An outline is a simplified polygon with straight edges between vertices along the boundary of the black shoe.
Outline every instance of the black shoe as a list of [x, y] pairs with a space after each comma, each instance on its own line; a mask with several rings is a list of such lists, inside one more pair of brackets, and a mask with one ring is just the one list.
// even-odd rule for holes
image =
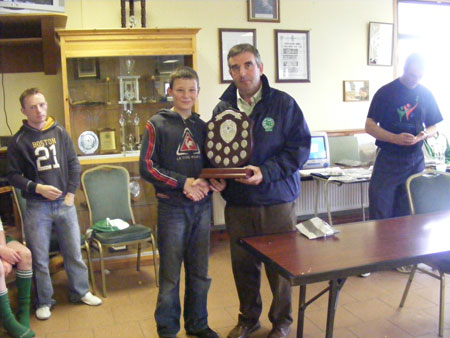
[[258, 321], [254, 324], [250, 324], [238, 323], [229, 333], [227, 337], [228, 338], [245, 338], [249, 337], [250, 334], [260, 328], [260, 326], [261, 326], [259, 321]]
[[270, 332], [267, 337], [268, 338], [284, 338], [288, 336], [290, 329], [290, 327], [281, 327], [275, 326]]
[[200, 338], [219, 338], [218, 334], [210, 328], [208, 327], [204, 329], [199, 331], [193, 332], [189, 331], [185, 332], [188, 334], [186, 335], [194, 336]]

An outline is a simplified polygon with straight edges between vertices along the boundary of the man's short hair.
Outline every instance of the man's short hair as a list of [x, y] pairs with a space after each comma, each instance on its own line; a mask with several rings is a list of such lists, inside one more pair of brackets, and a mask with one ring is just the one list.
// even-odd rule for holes
[[38, 94], [42, 94], [42, 92], [37, 88], [28, 88], [30, 89], [26, 89], [20, 96], [19, 100], [22, 108], [26, 108], [24, 106], [24, 102], [27, 97], [33, 95]]
[[242, 43], [244, 44], [239, 44], [232, 47], [229, 51], [227, 57], [228, 65], [230, 66], [229, 62], [230, 58], [234, 57], [235, 56], [244, 52], [249, 52], [253, 54], [255, 58], [255, 60], [258, 66], [261, 66], [262, 62], [259, 52], [256, 47], [252, 45], [247, 43]]
[[171, 89], [173, 89], [173, 84], [175, 80], [180, 79], [192, 79], [196, 80], [198, 89], [199, 87], [199, 79], [198, 75], [196, 71], [190, 67], [186, 66], [181, 66], [174, 70], [170, 75], [169, 79], [170, 83], [169, 84]]
[[420, 67], [423, 70], [425, 67], [425, 61], [423, 57], [419, 54], [417, 53], [413, 53], [408, 56], [405, 62], [404, 69], [405, 70], [412, 66], [412, 65], [416, 65]]

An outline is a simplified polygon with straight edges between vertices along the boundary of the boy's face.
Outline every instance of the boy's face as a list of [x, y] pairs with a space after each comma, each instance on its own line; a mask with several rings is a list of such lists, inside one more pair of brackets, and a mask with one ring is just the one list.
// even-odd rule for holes
[[38, 93], [33, 95], [27, 96], [24, 100], [24, 106], [21, 110], [23, 114], [27, 117], [28, 124], [34, 128], [41, 129], [44, 125], [46, 120], [47, 114], [47, 103], [43, 94]]
[[182, 113], [186, 113], [190, 114], [193, 107], [198, 96], [199, 90], [197, 81], [194, 79], [187, 79], [182, 78], [174, 80], [172, 87], [168, 89], [168, 94], [173, 97], [173, 102], [175, 111]]

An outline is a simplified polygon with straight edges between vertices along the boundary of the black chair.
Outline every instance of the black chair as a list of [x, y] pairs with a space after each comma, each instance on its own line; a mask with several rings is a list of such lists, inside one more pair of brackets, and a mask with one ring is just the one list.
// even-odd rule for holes
[[[127, 229], [108, 232], [101, 232], [93, 231], [88, 244], [88, 253], [93, 249], [98, 250], [100, 259], [102, 282], [103, 296], [106, 297], [106, 291], [105, 272], [103, 253], [103, 247], [109, 247], [137, 244], [137, 271], [140, 270], [141, 243], [150, 243], [153, 251], [153, 259], [155, 274], [155, 282], [158, 287], [158, 271], [156, 255], [156, 242], [151, 229], [145, 225], [136, 224], [131, 206], [129, 184], [130, 180], [128, 171], [122, 166], [102, 165], [90, 169], [83, 172], [81, 180], [88, 207], [90, 223], [92, 225], [107, 218], [114, 219], [121, 219], [131, 224]], [[89, 253], [88, 258], [91, 271], [92, 269], [92, 263], [91, 256]]]
[[[406, 184], [410, 208], [412, 214], [430, 213], [439, 211], [450, 210], [450, 174], [433, 170], [425, 170], [424, 172], [413, 175], [408, 178]], [[412, 267], [399, 307], [403, 307], [416, 271], [418, 270], [439, 280], [440, 282], [439, 337], [443, 336], [445, 296], [445, 274], [450, 272], [450, 255], [443, 258], [435, 259], [424, 263], [428, 265], [438, 273], [434, 273], [427, 269], [422, 269], [416, 265]]]

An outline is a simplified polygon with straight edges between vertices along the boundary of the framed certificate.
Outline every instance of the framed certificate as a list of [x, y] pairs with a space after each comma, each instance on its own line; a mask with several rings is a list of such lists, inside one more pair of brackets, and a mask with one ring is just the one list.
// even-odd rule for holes
[[220, 58], [220, 65], [221, 83], [232, 83], [232, 78], [228, 70], [229, 69], [227, 56], [230, 49], [237, 44], [248, 43], [256, 47], [256, 29], [225, 29], [219, 28]]
[[117, 152], [116, 146], [115, 135], [115, 129], [108, 128], [104, 128], [104, 129], [99, 130], [100, 145], [100, 153], [103, 154], [109, 153], [113, 153]]
[[394, 27], [392, 23], [369, 22], [369, 29], [368, 65], [381, 66], [392, 66]]
[[275, 30], [276, 60], [276, 82], [310, 82], [310, 68], [309, 45], [309, 31], [293, 30]]

